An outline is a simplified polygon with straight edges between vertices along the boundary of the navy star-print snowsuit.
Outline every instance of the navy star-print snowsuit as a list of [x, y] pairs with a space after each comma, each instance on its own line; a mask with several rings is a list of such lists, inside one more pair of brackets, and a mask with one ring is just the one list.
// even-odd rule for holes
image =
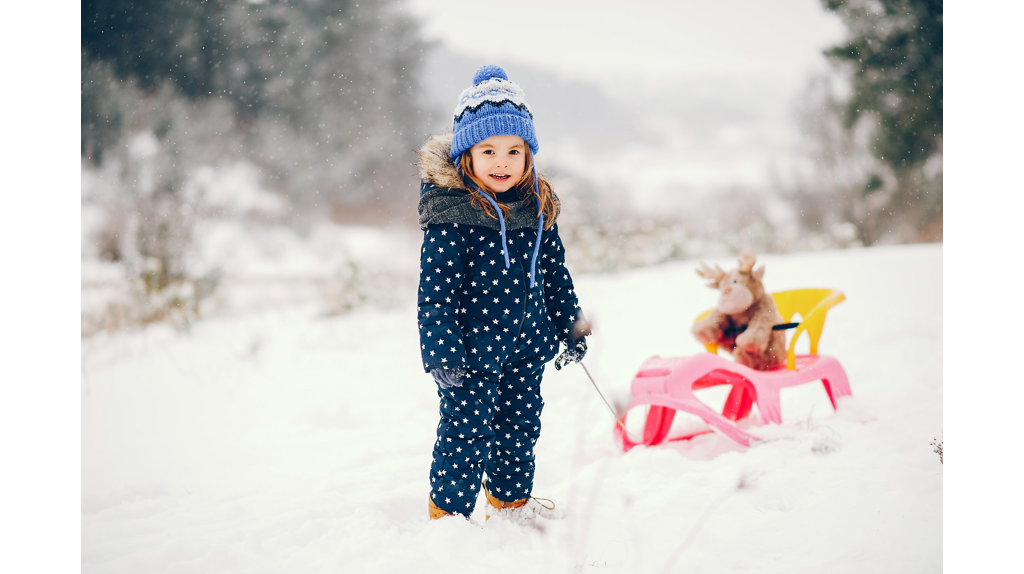
[[510, 266], [506, 269], [500, 231], [481, 225], [442, 223], [428, 225], [424, 231], [418, 304], [418, 319], [424, 370], [463, 367], [471, 373], [461, 386], [438, 391], [441, 415], [431, 469], [431, 498], [438, 507], [450, 513], [471, 514], [485, 470], [492, 495], [502, 500], [513, 501], [531, 496], [534, 472], [534, 447], [540, 434], [540, 417], [543, 407], [540, 385], [545, 363], [557, 355], [559, 341], [567, 338], [576, 315], [577, 300], [569, 273], [564, 266], [564, 251], [556, 225], [543, 231], [536, 269], [539, 278], [531, 288], [531, 259], [537, 239], [536, 227], [506, 231]]

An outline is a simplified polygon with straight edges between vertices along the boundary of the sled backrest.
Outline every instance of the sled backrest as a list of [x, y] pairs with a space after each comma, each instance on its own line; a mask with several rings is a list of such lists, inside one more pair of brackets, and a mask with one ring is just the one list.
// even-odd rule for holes
[[[810, 354], [817, 354], [817, 348], [822, 332], [828, 309], [843, 301], [845, 297], [843, 293], [834, 289], [810, 289], [797, 289], [771, 293], [782, 316], [783, 323], [790, 323], [795, 314], [800, 314], [802, 319], [790, 342], [787, 353], [787, 368], [795, 371], [795, 344], [800, 335], [806, 331], [810, 340]], [[711, 308], [706, 311], [696, 318], [695, 323], [707, 317], [715, 309]], [[706, 349], [712, 353], [717, 353], [718, 345], [713, 343], [705, 345]]]

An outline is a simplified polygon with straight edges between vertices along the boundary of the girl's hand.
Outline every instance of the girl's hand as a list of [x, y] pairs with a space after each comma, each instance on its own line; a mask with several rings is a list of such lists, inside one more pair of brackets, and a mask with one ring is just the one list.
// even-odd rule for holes
[[566, 345], [566, 349], [555, 361], [554, 365], [556, 370], [560, 370], [563, 366], [571, 362], [578, 363], [583, 359], [587, 351], [587, 346], [585, 337], [581, 337], [575, 341], [565, 341]]
[[556, 359], [554, 363], [556, 370], [560, 370], [562, 367], [570, 362], [579, 363], [584, 357], [587, 351], [586, 336], [590, 335], [592, 331], [590, 323], [585, 317], [581, 309], [578, 309], [575, 321], [569, 335], [569, 339], [564, 342], [566, 346], [566, 350]]
[[435, 381], [441, 389], [447, 389], [453, 387], [461, 387], [463, 383], [462, 379], [468, 375], [467, 370], [461, 367], [456, 367], [455, 369], [439, 368], [431, 370], [430, 373], [433, 377]]

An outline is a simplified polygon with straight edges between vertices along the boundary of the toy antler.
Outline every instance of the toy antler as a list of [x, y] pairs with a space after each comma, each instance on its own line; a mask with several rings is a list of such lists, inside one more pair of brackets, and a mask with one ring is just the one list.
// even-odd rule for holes
[[741, 251], [739, 261], [739, 271], [743, 273], [750, 273], [756, 262], [756, 254], [750, 249]]
[[718, 282], [725, 276], [725, 272], [716, 264], [713, 270], [703, 262], [700, 262], [700, 267], [695, 271], [700, 277], [713, 280], [713, 282], [707, 286], [714, 288], [718, 288]]

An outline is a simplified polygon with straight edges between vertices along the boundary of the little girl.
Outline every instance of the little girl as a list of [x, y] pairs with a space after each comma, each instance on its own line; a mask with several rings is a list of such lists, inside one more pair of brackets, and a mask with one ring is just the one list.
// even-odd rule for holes
[[419, 152], [421, 194], [418, 207], [420, 227], [424, 229], [418, 299], [418, 318], [423, 366], [439, 386], [440, 416], [430, 475], [429, 516], [434, 519], [452, 514], [471, 515], [480, 491], [485, 492], [487, 516], [498, 515], [520, 523], [532, 523], [538, 515], [551, 519], [558, 515], [531, 497], [535, 464], [534, 448], [540, 433], [541, 396], [540, 386], [545, 364], [557, 355], [559, 340], [567, 347], [555, 366], [583, 359], [590, 328], [578, 307], [571, 278], [564, 264], [564, 250], [555, 224], [560, 204], [549, 183], [538, 176], [533, 159], [538, 149], [532, 114], [521, 89], [498, 66], [484, 66], [475, 73], [472, 86], [463, 91], [454, 112], [454, 132], [432, 137]]

